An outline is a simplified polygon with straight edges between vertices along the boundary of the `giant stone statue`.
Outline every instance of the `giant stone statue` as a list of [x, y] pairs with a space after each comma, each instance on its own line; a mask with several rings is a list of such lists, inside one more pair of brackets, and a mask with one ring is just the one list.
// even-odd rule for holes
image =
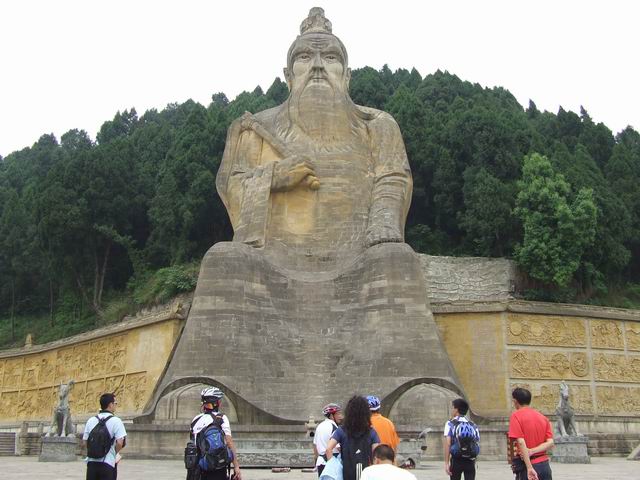
[[191, 311], [171, 362], [153, 400], [152, 408], [163, 395], [190, 383], [212, 383], [228, 391], [241, 423], [303, 422], [329, 401], [345, 400], [355, 392], [379, 394], [390, 404], [409, 388], [420, 383], [437, 383], [460, 393], [459, 383], [442, 345], [426, 299], [426, 286], [417, 256], [403, 241], [405, 220], [411, 200], [412, 180], [400, 129], [389, 113], [355, 105], [348, 94], [350, 74], [347, 52], [320, 8], [314, 8], [302, 23], [300, 33], [289, 49], [285, 74], [291, 95], [282, 105], [253, 115], [247, 113], [231, 124], [216, 184], [235, 229], [233, 241], [214, 244], [203, 260]]

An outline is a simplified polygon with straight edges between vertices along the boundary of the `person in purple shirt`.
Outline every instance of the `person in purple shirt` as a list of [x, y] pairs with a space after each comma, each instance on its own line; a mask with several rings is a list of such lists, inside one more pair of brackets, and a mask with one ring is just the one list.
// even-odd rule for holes
[[367, 400], [363, 397], [356, 395], [351, 398], [347, 404], [344, 413], [344, 419], [342, 424], [333, 434], [327, 446], [326, 454], [329, 460], [332, 456], [334, 448], [339, 444], [343, 466], [343, 480], [358, 480], [363, 469], [372, 464], [372, 452], [380, 442], [379, 436], [371, 424], [371, 414]]

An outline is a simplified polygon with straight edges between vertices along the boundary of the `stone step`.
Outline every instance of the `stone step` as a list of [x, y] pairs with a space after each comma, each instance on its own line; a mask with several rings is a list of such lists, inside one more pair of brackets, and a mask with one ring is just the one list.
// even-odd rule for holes
[[[263, 467], [286, 466], [299, 468], [313, 466], [314, 462], [312, 451], [312, 442], [308, 439], [300, 441], [296, 440], [243, 439], [236, 439], [236, 446], [243, 465], [254, 467]], [[420, 447], [421, 443], [413, 441], [402, 441], [399, 447], [399, 455], [405, 458], [410, 456], [418, 462], [421, 452]]]
[[15, 433], [9, 432], [0, 432], [0, 456], [10, 456], [15, 455]]
[[287, 440], [273, 439], [233, 439], [239, 451], [248, 450], [259, 450], [263, 451], [276, 450], [280, 451], [311, 452], [312, 450], [312, 442], [310, 441]]
[[[239, 451], [246, 450], [255, 450], [268, 451], [272, 450], [285, 451], [295, 451], [312, 452], [312, 442], [310, 439], [302, 440], [287, 440], [275, 439], [253, 438], [241, 438], [239, 439], [234, 437], [234, 441]], [[420, 453], [422, 443], [414, 441], [404, 441], [399, 444], [398, 450], [400, 454], [409, 455], [416, 455]]]
[[297, 468], [312, 467], [314, 463], [313, 453], [306, 453], [296, 450], [281, 450], [275, 451], [253, 450], [239, 450], [239, 456], [242, 466], [251, 467], [272, 467], [285, 466]]

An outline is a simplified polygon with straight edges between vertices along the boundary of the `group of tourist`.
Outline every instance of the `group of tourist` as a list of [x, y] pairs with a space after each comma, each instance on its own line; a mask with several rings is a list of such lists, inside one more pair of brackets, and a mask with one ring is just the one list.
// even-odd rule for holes
[[[397, 451], [400, 440], [393, 422], [380, 414], [381, 403], [378, 397], [372, 396], [365, 397], [355, 396], [348, 401], [344, 413], [338, 404], [332, 403], [322, 408], [326, 419], [317, 426], [314, 436], [313, 448], [316, 459], [315, 463], [320, 480], [338, 480], [340, 477], [331, 466], [331, 460], [336, 454], [340, 454], [342, 466], [342, 480], [416, 480], [414, 475], [396, 465]], [[464, 472], [465, 480], [473, 480], [475, 476], [475, 459], [479, 451], [479, 433], [477, 427], [465, 417], [470, 407], [465, 400], [458, 398], [452, 402], [452, 416], [445, 426], [445, 471], [454, 480], [459, 480]], [[460, 436], [466, 426], [470, 432], [470, 442], [460, 442]], [[326, 474], [325, 468], [332, 471]]]
[[331, 468], [335, 454], [340, 454], [343, 480], [404, 480], [415, 480], [415, 476], [395, 466], [396, 452], [400, 441], [394, 425], [390, 420], [380, 414], [381, 403], [378, 397], [372, 395], [365, 397], [355, 395], [348, 401], [344, 413], [338, 404], [332, 403], [322, 408], [326, 419], [317, 426], [313, 438], [313, 449], [316, 459], [315, 463], [320, 479], [336, 480], [336, 475]]
[[[549, 419], [530, 406], [532, 396], [529, 390], [519, 387], [512, 390], [512, 403], [515, 411], [510, 416], [508, 434], [510, 464], [516, 480], [553, 480], [547, 452], [554, 446], [553, 435]], [[452, 480], [474, 480], [476, 473], [476, 459], [479, 452], [480, 435], [477, 427], [466, 417], [470, 406], [463, 398], [453, 399], [451, 419], [446, 423], [444, 431], [444, 469]]]
[[[348, 402], [344, 410], [336, 403], [330, 403], [323, 408], [324, 421], [318, 424], [313, 435], [313, 449], [318, 477], [323, 480], [417, 480], [414, 475], [396, 465], [397, 453], [400, 440], [392, 421], [380, 414], [381, 403], [378, 397], [371, 395], [366, 397], [355, 395]], [[189, 471], [187, 479], [214, 480], [241, 480], [241, 471], [228, 417], [221, 412], [221, 405], [224, 394], [218, 387], [207, 387], [201, 393], [201, 413], [194, 418], [190, 426], [191, 440], [185, 451], [185, 465]], [[511, 463], [516, 480], [552, 480], [547, 451], [553, 447], [553, 435], [549, 419], [530, 407], [531, 393], [523, 388], [515, 388], [512, 393], [514, 411], [510, 418], [508, 434], [514, 454]], [[123, 423], [115, 414], [117, 402], [114, 393], [105, 393], [100, 398], [100, 412], [86, 422], [83, 438], [88, 453], [86, 480], [116, 480], [120, 452], [126, 446], [126, 431]], [[446, 422], [444, 430], [444, 469], [452, 480], [475, 480], [476, 460], [479, 453], [480, 434], [477, 426], [468, 418], [469, 404], [461, 397], [451, 403], [451, 418]]]

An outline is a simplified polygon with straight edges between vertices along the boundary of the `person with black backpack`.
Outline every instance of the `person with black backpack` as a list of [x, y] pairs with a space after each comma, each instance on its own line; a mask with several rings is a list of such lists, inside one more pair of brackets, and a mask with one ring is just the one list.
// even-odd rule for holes
[[241, 480], [241, 474], [235, 446], [231, 434], [230, 424], [226, 415], [219, 412], [224, 394], [218, 387], [208, 387], [201, 391], [202, 412], [193, 419], [190, 430], [191, 440], [185, 450], [185, 465], [189, 472], [187, 478], [191, 479], [193, 475], [201, 480], [228, 480], [232, 464], [235, 474], [231, 477], [235, 480]]
[[474, 423], [466, 418], [469, 408], [469, 403], [460, 397], [452, 401], [452, 418], [445, 424], [444, 435], [444, 454], [445, 472], [450, 476], [452, 480], [460, 480], [464, 474], [464, 480], [475, 480], [476, 466], [475, 462], [480, 450], [479, 443], [480, 437], [478, 428]]
[[347, 404], [344, 413], [344, 419], [342, 425], [335, 430], [327, 446], [326, 451], [327, 458], [331, 459], [333, 455], [333, 449], [340, 444], [340, 451], [343, 467], [343, 480], [359, 480], [363, 469], [372, 464], [372, 451], [381, 443], [378, 435], [371, 425], [371, 412], [366, 398], [356, 395], [351, 398]]
[[117, 463], [119, 459], [119, 453], [125, 445], [127, 434], [123, 422], [114, 414], [117, 403], [115, 395], [111, 393], [106, 393], [100, 396], [100, 412], [95, 416], [89, 418], [85, 425], [83, 436], [83, 443], [87, 449], [87, 465], [86, 480], [117, 480]]

